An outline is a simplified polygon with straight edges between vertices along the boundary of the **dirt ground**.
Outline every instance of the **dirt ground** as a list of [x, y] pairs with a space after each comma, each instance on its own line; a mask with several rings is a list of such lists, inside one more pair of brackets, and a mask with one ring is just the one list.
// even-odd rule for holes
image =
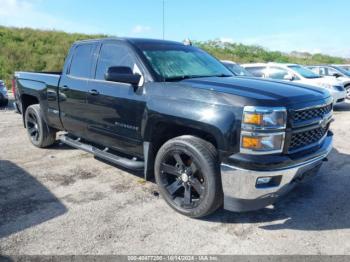
[[240, 214], [219, 210], [213, 215], [205, 219], [191, 219], [176, 213], [158, 196], [156, 184], [150, 182], [144, 183], [142, 175], [127, 173], [113, 166], [94, 159], [92, 155], [58, 144], [49, 149], [38, 149], [31, 145], [22, 124], [21, 115], [17, 114], [10, 108], [0, 110], [0, 254], [207, 254], [350, 254], [350, 138], [350, 103], [336, 107], [335, 118], [332, 128], [335, 134], [334, 150], [316, 178], [306, 184], [302, 184], [273, 207], [254, 212]]

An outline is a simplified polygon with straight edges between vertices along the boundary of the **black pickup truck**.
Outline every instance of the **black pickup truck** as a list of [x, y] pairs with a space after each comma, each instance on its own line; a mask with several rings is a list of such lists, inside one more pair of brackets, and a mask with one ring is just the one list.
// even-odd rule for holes
[[277, 198], [288, 191], [299, 182], [316, 173], [332, 149], [332, 132], [328, 129], [332, 120], [333, 102], [328, 92], [314, 87], [276, 81], [234, 76], [219, 61], [200, 49], [177, 42], [145, 39], [110, 38], [76, 42], [69, 52], [62, 73], [48, 73], [15, 72], [15, 79], [18, 101], [23, 113], [23, 122], [33, 145], [44, 148], [51, 145], [58, 139], [67, 144], [92, 153], [96, 156], [130, 170], [143, 170], [146, 181], [154, 175], [161, 194], [168, 204], [180, 213], [192, 217], [201, 217], [211, 213], [221, 206], [232, 211], [245, 211], [259, 209], [275, 202]]

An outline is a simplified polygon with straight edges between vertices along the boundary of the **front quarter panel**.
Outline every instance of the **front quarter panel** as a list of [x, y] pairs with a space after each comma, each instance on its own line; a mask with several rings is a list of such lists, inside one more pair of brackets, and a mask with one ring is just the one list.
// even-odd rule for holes
[[147, 105], [147, 117], [144, 118], [143, 128], [143, 136], [146, 141], [150, 139], [152, 133], [159, 123], [166, 123], [177, 126], [185, 127], [204, 132], [215, 138], [219, 150], [232, 153], [240, 146], [236, 144], [239, 136], [242, 111], [242, 106], [233, 104], [233, 101], [227, 102], [231, 99], [229, 94], [220, 94], [207, 90], [202, 90], [194, 88], [190, 88], [174, 83], [152, 83], [147, 89], [148, 98]]

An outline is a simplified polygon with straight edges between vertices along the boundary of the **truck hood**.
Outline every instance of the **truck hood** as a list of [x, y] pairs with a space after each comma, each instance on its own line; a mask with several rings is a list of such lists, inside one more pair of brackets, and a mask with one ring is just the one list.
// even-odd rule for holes
[[267, 101], [288, 104], [293, 104], [316, 100], [326, 99], [330, 96], [329, 92], [324, 89], [307, 85], [271, 80], [257, 78], [237, 77], [212, 77], [208, 78], [199, 78], [183, 80], [181, 83], [190, 85], [197, 88], [207, 89], [213, 91], [231, 94], [239, 97], [243, 97], [256, 100], [260, 100], [266, 103]]

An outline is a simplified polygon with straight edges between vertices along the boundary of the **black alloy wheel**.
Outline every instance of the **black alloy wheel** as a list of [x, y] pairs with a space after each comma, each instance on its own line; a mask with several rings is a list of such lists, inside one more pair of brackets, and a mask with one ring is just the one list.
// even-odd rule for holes
[[199, 166], [192, 157], [183, 152], [173, 151], [167, 154], [161, 164], [160, 168], [162, 183], [166, 190], [169, 195], [179, 207], [184, 208], [193, 208], [198, 207], [202, 199], [205, 189], [205, 182]]
[[194, 218], [199, 218], [208, 215], [213, 212], [222, 205], [223, 197], [219, 163], [217, 151], [215, 147], [210, 142], [194, 136], [185, 135], [178, 137], [172, 138], [161, 146], [157, 153], [154, 169], [156, 181], [158, 185], [160, 193], [169, 206], [181, 214]]

